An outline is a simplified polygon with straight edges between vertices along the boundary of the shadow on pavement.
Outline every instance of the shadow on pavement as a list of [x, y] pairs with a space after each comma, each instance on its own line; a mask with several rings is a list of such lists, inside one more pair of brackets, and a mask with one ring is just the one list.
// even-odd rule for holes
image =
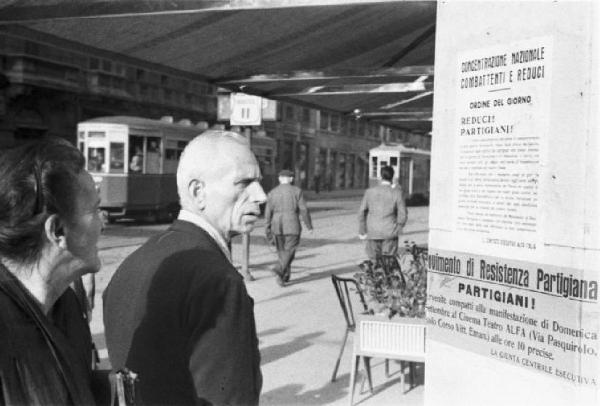
[[[277, 254], [276, 252], [273, 252], [273, 258], [267, 261], [259, 262], [251, 262], [250, 265], [252, 271], [252, 268], [261, 268], [265, 266], [272, 265], [274, 266], [278, 263]], [[300, 259], [306, 259], [315, 257], [319, 254], [297, 254], [295, 257], [295, 261], [298, 261]]]
[[255, 305], [265, 303], [271, 301], [277, 300], [282, 298], [291, 296], [303, 294], [307, 293], [307, 291], [302, 289], [297, 289], [293, 290], [288, 290], [276, 296], [255, 302]]
[[402, 238], [403, 236], [416, 234], [427, 233], [429, 232], [429, 229], [423, 229], [421, 230], [414, 230], [406, 232], [407, 231], [403, 231], [401, 237], [400, 235], [400, 240], [403, 241]]
[[[311, 238], [304, 235], [301, 238], [299, 248], [313, 248], [318, 247], [329, 244], [342, 244], [355, 243], [355, 237], [335, 239]], [[275, 247], [273, 244], [269, 243], [266, 237], [262, 235], [251, 235], [250, 238], [251, 251], [253, 246], [271, 246], [275, 253]], [[232, 246], [242, 245], [242, 239], [238, 237], [234, 237], [232, 240]]]
[[346, 397], [348, 393], [349, 378], [349, 374], [343, 374], [333, 383], [329, 382], [320, 388], [303, 392], [303, 384], [288, 384], [265, 393], [261, 395], [261, 405], [319, 405], [328, 404], [337, 401]]
[[290, 286], [303, 283], [330, 277], [331, 275], [335, 275], [342, 274], [350, 272], [359, 272], [358, 264], [356, 265], [347, 265], [340, 267], [324, 271], [319, 272], [315, 272], [303, 277], [297, 279], [293, 279], [285, 285]]
[[[357, 378], [357, 381], [355, 389], [355, 401], [354, 406], [362, 404], [367, 401], [395, 385], [400, 385], [401, 380], [400, 373], [401, 369], [399, 361], [394, 361], [390, 360], [390, 377], [384, 378], [385, 382], [379, 383], [374, 378], [373, 387], [373, 394], [369, 393], [368, 389], [360, 389], [367, 387], [364, 377], [364, 372], [360, 374], [362, 377]], [[406, 391], [402, 394], [406, 394], [419, 386], [424, 385], [424, 363], [416, 363], [415, 374], [415, 382], [410, 382], [410, 375], [407, 368], [408, 362], [404, 361], [402, 364], [405, 369], [405, 385]], [[383, 368], [382, 361], [379, 366]], [[404, 392], [404, 387], [400, 389]]]
[[284, 327], [277, 327], [279, 328], [274, 328], [266, 330], [263, 331], [258, 333], [259, 338], [260, 337], [263, 337], [269, 335], [273, 335], [278, 334], [288, 329]]
[[294, 353], [302, 350], [312, 345], [311, 340], [324, 334], [323, 330], [311, 333], [302, 335], [285, 344], [279, 344], [266, 347], [261, 350], [261, 365], [265, 365], [269, 363], [288, 356]]

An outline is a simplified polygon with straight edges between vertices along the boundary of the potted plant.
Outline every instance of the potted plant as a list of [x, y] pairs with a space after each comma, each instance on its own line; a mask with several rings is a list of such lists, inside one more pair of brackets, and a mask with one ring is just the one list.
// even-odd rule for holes
[[358, 265], [361, 271], [354, 275], [364, 295], [371, 314], [383, 314], [390, 318], [397, 317], [425, 318], [425, 306], [427, 291], [427, 270], [423, 248], [419, 247], [413, 242], [406, 242], [404, 258], [408, 260], [401, 261], [395, 256], [382, 256], [375, 261], [367, 260]]

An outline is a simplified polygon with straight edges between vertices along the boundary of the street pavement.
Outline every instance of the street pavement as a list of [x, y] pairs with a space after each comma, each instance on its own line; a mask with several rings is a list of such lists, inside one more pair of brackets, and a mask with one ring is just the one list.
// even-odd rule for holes
[[[251, 233], [250, 268], [255, 280], [247, 282], [248, 293], [254, 298], [256, 319], [262, 360], [263, 386], [261, 397], [261, 405], [340, 405], [349, 403], [348, 392], [352, 347], [352, 334], [347, 342], [335, 382], [331, 383], [331, 375], [339, 352], [345, 329], [345, 321], [330, 278], [331, 274], [351, 276], [358, 270], [357, 265], [365, 259], [364, 242], [357, 238], [357, 210], [360, 202], [359, 194], [327, 195], [310, 196], [309, 204], [315, 229], [312, 233], [304, 233], [293, 265], [291, 283], [280, 288], [269, 269], [276, 261], [275, 249], [266, 242], [262, 223]], [[108, 227], [99, 244], [104, 267], [97, 276], [96, 302], [91, 327], [104, 364], [108, 363], [103, 335], [101, 294], [120, 262], [150, 236], [168, 227], [168, 225], [144, 225], [132, 223], [120, 223]], [[372, 360], [374, 395], [368, 391], [368, 386], [359, 376], [354, 403], [365, 406], [394, 404], [423, 405], [423, 365], [418, 368], [416, 386], [404, 393], [400, 385], [400, 364], [392, 361], [390, 377], [386, 377], [382, 358]], [[409, 218], [402, 239], [426, 245], [428, 234], [428, 207], [409, 207]], [[233, 261], [240, 266], [242, 259], [241, 237], [233, 240]]]

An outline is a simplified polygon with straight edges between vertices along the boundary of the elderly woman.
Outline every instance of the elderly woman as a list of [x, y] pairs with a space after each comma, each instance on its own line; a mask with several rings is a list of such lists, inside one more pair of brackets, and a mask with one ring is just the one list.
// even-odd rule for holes
[[0, 404], [42, 404], [46, 405], [95, 404], [90, 390], [91, 348], [91, 337], [81, 306], [69, 285], [84, 274], [97, 272], [100, 267], [97, 244], [103, 225], [98, 210], [98, 197], [93, 180], [84, 169], [84, 159], [79, 151], [65, 141], [48, 140], [0, 151]]

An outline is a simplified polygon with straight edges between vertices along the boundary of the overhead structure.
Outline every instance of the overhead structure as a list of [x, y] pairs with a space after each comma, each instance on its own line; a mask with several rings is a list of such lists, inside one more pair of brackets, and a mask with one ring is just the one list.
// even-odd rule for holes
[[0, 2], [0, 32], [41, 41], [48, 39], [93, 47], [102, 52], [140, 60], [174, 69], [232, 90], [336, 112], [404, 129], [427, 132], [431, 130], [436, 3], [420, 1], [320, 0], [257, 0], [203, 1], [175, 0], [169, 1], [31, 0], [20, 2]]

